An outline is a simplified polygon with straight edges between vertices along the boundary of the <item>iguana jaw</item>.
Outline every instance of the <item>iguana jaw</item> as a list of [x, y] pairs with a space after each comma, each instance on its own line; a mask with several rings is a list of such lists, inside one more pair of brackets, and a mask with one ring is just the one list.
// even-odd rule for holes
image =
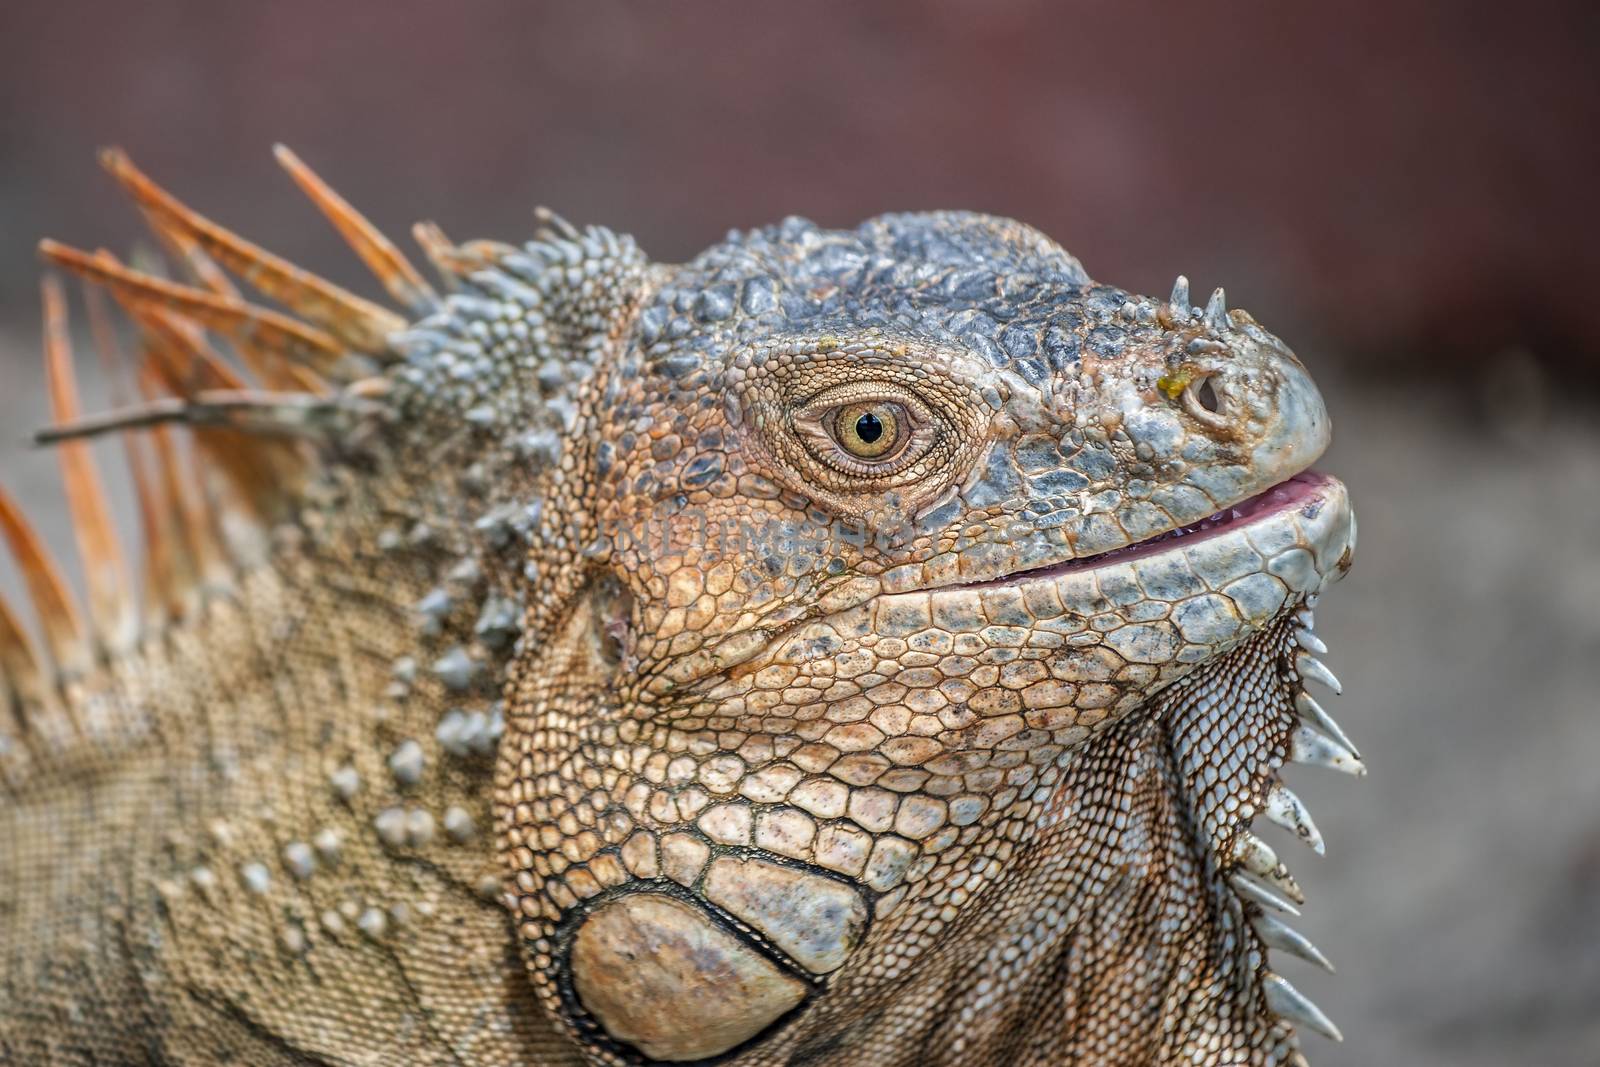
[[981, 642], [1002, 636], [993, 627], [1047, 631], [1059, 635], [1065, 661], [1051, 668], [1054, 681], [1020, 693], [1024, 707], [1038, 713], [1048, 730], [1067, 725], [1083, 740], [1133, 710], [1168, 685], [1266, 629], [1348, 571], [1355, 542], [1355, 523], [1346, 487], [1334, 478], [1307, 471], [1239, 504], [1240, 517], [1176, 540], [1167, 535], [1092, 559], [1071, 560], [964, 584], [924, 585], [883, 595], [795, 630], [753, 663], [784, 662], [803, 655], [817, 638], [859, 629], [912, 642], [925, 630], [978, 635]]
[[1089, 556], [1008, 573], [995, 578], [959, 583], [962, 588], [999, 587], [1094, 570], [1115, 563], [1127, 563], [1152, 557], [1178, 555], [1200, 542], [1214, 538], [1234, 536], [1250, 539], [1250, 532], [1284, 521], [1284, 513], [1297, 508], [1311, 518], [1335, 498], [1348, 513], [1348, 499], [1341, 482], [1319, 472], [1306, 470], [1252, 496], [1221, 509], [1199, 521], [1174, 528], [1126, 546]]

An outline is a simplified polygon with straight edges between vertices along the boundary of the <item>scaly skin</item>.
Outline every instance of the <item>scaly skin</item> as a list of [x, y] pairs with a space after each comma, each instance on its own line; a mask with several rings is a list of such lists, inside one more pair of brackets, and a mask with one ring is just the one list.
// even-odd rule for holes
[[[14, 692], [21, 741], [0, 754], [11, 796], [0, 799], [0, 917], [5, 965], [0, 1048], [16, 1062], [612, 1064], [710, 1059], [733, 1064], [1280, 1064], [1300, 1062], [1293, 1022], [1327, 1023], [1266, 965], [1269, 945], [1312, 955], [1261, 903], [1300, 891], [1248, 825], [1260, 811], [1321, 842], [1276, 772], [1289, 757], [1360, 770], [1354, 751], [1306, 727], [1310, 601], [1348, 567], [1355, 529], [1342, 485], [1304, 471], [1328, 442], [1328, 417], [1294, 355], [1243, 312], [1147, 300], [1091, 282], [1073, 257], [1027, 226], [972, 214], [884, 216], [842, 233], [795, 220], [728, 239], [685, 266], [651, 265], [625, 237], [557, 226], [525, 249], [482, 243], [450, 251], [466, 289], [389, 343], [403, 356], [329, 445], [310, 489], [292, 492], [264, 547], [242, 546], [234, 588], [42, 694]], [[1223, 512], [1202, 530], [1128, 548]]]

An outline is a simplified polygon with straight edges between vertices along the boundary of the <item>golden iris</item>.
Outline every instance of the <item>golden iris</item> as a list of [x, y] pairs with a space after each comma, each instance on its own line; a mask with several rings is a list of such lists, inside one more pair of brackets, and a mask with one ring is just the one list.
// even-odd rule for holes
[[840, 410], [835, 423], [836, 437], [842, 447], [853, 456], [863, 459], [876, 459], [890, 453], [898, 443], [901, 431], [899, 418], [892, 406], [879, 402], [851, 404]]

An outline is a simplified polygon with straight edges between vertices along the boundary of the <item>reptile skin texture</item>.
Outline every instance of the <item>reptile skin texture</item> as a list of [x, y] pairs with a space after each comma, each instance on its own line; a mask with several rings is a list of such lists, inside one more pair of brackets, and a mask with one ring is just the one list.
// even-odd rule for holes
[[[44, 287], [54, 424], [89, 602], [81, 615], [47, 547], [2, 493], [0, 525], [31, 593], [34, 623], [0, 603], [0, 1061], [19, 1064], [210, 1064], [1253, 1065], [1301, 1064], [1300, 1034], [1339, 1031], [1281, 972], [1328, 961], [1287, 923], [1305, 897], [1255, 823], [1272, 822], [1320, 852], [1321, 835], [1279, 774], [1292, 761], [1364, 774], [1358, 753], [1305, 687], [1339, 685], [1319, 660], [1311, 608], [1350, 565], [1356, 530], [1344, 485], [1309, 468], [1329, 441], [1330, 420], [1306, 370], [1286, 346], [1222, 296], [1192, 307], [1186, 280], [1158, 300], [1094, 282], [1061, 246], [1020, 222], [960, 212], [889, 215], [837, 232], [797, 219], [730, 236], [685, 265], [654, 264], [626, 237], [544, 213], [530, 243], [451, 242], [431, 223], [416, 232], [438, 276], [432, 283], [290, 153], [279, 157], [402, 307], [398, 314], [297, 269], [180, 205], [114, 151], [104, 160], [156, 229], [170, 266], [44, 244], [45, 258], [86, 278], [117, 410], [94, 417], [78, 411], [61, 285]], [[145, 542], [136, 568], [113, 538], [86, 437], [105, 432], [125, 441]]]

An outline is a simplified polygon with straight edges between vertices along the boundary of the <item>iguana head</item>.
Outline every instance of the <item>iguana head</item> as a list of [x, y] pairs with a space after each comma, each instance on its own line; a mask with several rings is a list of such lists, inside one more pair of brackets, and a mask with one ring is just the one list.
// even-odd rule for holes
[[[436, 702], [504, 698], [492, 797], [517, 945], [543, 1005], [592, 1063], [1298, 1063], [1294, 1023], [1337, 1035], [1328, 1019], [1268, 966], [1268, 948], [1327, 962], [1271, 912], [1292, 912], [1300, 890], [1250, 822], [1260, 812], [1320, 850], [1321, 836], [1277, 774], [1287, 759], [1361, 772], [1359, 756], [1302, 685], [1337, 682], [1313, 657], [1310, 604], [1350, 563], [1355, 527], [1343, 485], [1307, 469], [1328, 442], [1328, 415], [1304, 368], [1283, 344], [1215, 293], [1202, 311], [1182, 280], [1162, 302], [1093, 283], [1073, 257], [1036, 231], [1008, 220], [954, 213], [885, 216], [840, 233], [795, 220], [730, 238], [684, 266], [652, 265], [628, 238], [551, 217], [530, 245], [451, 244], [429, 226], [418, 234], [453, 291], [444, 300], [292, 156], [285, 161], [419, 322], [398, 331], [396, 316], [294, 269], [181, 208], [116, 154], [108, 162], [179, 252], [207, 251], [317, 325], [130, 272], [110, 260], [49, 245], [52, 259], [108, 283], [163, 346], [217, 328], [295, 390], [304, 362], [337, 379], [378, 371], [332, 398], [204, 392], [175, 374], [183, 418], [358, 419], [293, 534], [344, 538], [338, 558], [373, 561], [422, 590], [418, 645], [433, 678], [419, 685], [413, 656], [396, 663], [392, 698]], [[448, 710], [434, 739], [448, 754], [493, 749], [489, 719]]]
[[[595, 1060], [802, 1062], [845, 1047], [893, 1059], [893, 1049], [947, 1047], [957, 1063], [1031, 1046], [1085, 1057], [1111, 1028], [1110, 1060], [1129, 1063], [1156, 1048], [1179, 989], [1267, 1062], [1293, 1054], [1284, 1005], [1249, 922], [1273, 894], [1229, 887], [1241, 864], [1297, 893], [1248, 826], [1252, 813], [1285, 805], [1275, 778], [1300, 724], [1295, 612], [1348, 566], [1354, 527], [1343, 486], [1306, 468], [1328, 443], [1328, 417], [1307, 372], [1282, 343], [1215, 295], [1204, 310], [1191, 307], [1183, 280], [1164, 302], [1093, 283], [1067, 252], [1027, 226], [976, 214], [887, 215], [841, 233], [796, 220], [731, 238], [682, 267], [636, 267], [585, 322], [587, 359], [560, 411], [563, 452], [536, 487], [541, 503], [528, 561], [529, 627], [512, 673], [498, 802], [529, 971], [548, 1003]], [[524, 267], [524, 284], [586, 285], [609, 234], [562, 238]], [[1143, 965], [1094, 960], [1092, 936], [1146, 946]], [[516, 253], [503, 253], [477, 286], [515, 297]], [[502, 311], [462, 304], [454, 316], [505, 317]]]

